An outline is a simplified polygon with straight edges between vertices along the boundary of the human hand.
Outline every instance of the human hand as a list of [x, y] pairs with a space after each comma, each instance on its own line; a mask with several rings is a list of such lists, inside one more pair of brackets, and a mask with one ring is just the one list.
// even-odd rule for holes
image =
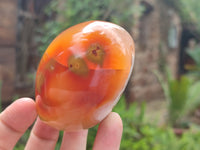
[[[59, 131], [47, 125], [40, 120], [37, 116], [36, 110], [35, 103], [32, 99], [28, 98], [22, 98], [17, 100], [5, 109], [0, 115], [0, 150], [12, 150], [19, 139], [31, 124], [36, 120], [25, 148], [25, 150], [54, 150], [59, 135]], [[116, 113], [112, 112], [100, 123], [94, 143], [93, 150], [118, 150], [120, 146], [121, 137], [123, 128], [122, 123], [120, 116]], [[63, 138], [60, 150], [86, 150], [87, 136], [88, 130], [83, 130], [76, 132], [64, 132]]]

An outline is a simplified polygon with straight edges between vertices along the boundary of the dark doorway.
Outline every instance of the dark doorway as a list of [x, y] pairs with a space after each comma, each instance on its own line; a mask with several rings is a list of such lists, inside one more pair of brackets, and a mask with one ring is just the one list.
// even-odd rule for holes
[[196, 32], [191, 30], [192, 29], [183, 28], [182, 33], [180, 44], [180, 48], [179, 63], [179, 75], [181, 75], [187, 73], [187, 70], [185, 69], [185, 65], [191, 62], [191, 58], [187, 55], [187, 52], [186, 52], [189, 47], [190, 44], [189, 44], [191, 40], [193, 40], [197, 42], [199, 42], [198, 38], [196, 34], [193, 34]]

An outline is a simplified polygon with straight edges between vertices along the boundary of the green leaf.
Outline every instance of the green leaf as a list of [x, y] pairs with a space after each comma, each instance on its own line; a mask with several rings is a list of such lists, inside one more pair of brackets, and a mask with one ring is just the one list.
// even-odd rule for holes
[[187, 108], [187, 113], [188, 113], [197, 108], [200, 104], [200, 81], [199, 81], [195, 83], [190, 87], [188, 95], [189, 95], [188, 97], [187, 106], [186, 104]]
[[186, 76], [182, 76], [180, 80], [170, 80], [169, 83], [169, 91], [171, 102], [170, 100], [169, 108], [169, 112], [170, 122], [173, 124], [182, 116], [188, 99], [188, 93], [191, 84], [191, 80], [187, 77]]
[[200, 66], [200, 46], [196, 46], [196, 48], [195, 49], [186, 51], [191, 58], [195, 61], [196, 65]]

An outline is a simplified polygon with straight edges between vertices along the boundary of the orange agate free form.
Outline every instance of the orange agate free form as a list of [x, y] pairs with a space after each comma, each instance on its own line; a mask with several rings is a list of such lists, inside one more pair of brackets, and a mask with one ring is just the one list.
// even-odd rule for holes
[[60, 130], [75, 131], [89, 128], [97, 124], [107, 116], [119, 99], [126, 85], [132, 69], [134, 56], [134, 43], [130, 35], [121, 27], [112, 23], [100, 21], [89, 21], [74, 26], [66, 30], [56, 37], [46, 50], [41, 60], [37, 71], [36, 80], [36, 87], [35, 91], [36, 95], [36, 105], [39, 116], [42, 120], [51, 126]]

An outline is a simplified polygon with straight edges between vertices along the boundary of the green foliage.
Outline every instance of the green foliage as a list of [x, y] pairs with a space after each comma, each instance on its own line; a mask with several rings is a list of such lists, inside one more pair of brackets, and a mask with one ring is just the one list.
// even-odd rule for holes
[[194, 50], [187, 51], [187, 54], [195, 61], [196, 65], [198, 65], [200, 68], [200, 46], [196, 46]]
[[169, 101], [169, 120], [171, 124], [175, 124], [184, 114], [184, 113], [186, 106], [187, 101], [189, 100], [188, 95], [189, 89], [191, 85], [191, 83], [190, 79], [184, 76], [182, 76], [180, 80], [170, 80], [168, 81], [169, 93], [170, 98]]
[[186, 106], [186, 111], [187, 109], [186, 113], [188, 113], [192, 111], [190, 110], [195, 110], [200, 104], [200, 81], [198, 81], [196, 82], [190, 85], [192, 86], [189, 87], [188, 96], [188, 100]]
[[[130, 105], [128, 109], [126, 107], [126, 102], [124, 96], [122, 96], [118, 103], [114, 108], [113, 111], [119, 113], [120, 117], [121, 116], [123, 123], [123, 128], [124, 126], [122, 141], [120, 150], [126, 150], [128, 149], [127, 144], [133, 144], [132, 138], [138, 134], [137, 132], [137, 128], [145, 122], [145, 110], [146, 106], [144, 103], [140, 105], [136, 103]], [[95, 127], [90, 129], [88, 135], [88, 137], [87, 150], [91, 150], [93, 145], [93, 144], [96, 134], [98, 127], [99, 126], [95, 126]]]
[[63, 133], [65, 132], [61, 131], [60, 131], [58, 140], [57, 141], [56, 145], [55, 150], [60, 150], [60, 148], [62, 141]]
[[92, 150], [93, 145], [96, 135], [98, 129], [98, 125], [94, 127], [89, 129], [87, 141], [87, 148], [85, 149], [89, 150]]
[[36, 37], [36, 41], [40, 43], [41, 46], [39, 48], [40, 53], [43, 54], [47, 47], [50, 43], [60, 32], [69, 27], [82, 22], [90, 20], [103, 20], [112, 22], [121, 25], [127, 29], [128, 30], [131, 28], [134, 23], [134, 19], [133, 14], [139, 16], [141, 15], [143, 11], [143, 7], [140, 5], [133, 5], [134, 0], [99, 0], [101, 1], [87, 0], [78, 1], [70, 0], [65, 0], [67, 1], [61, 0], [63, 1], [53, 1], [49, 4], [45, 10], [45, 12], [49, 17], [50, 19], [45, 23], [43, 28], [38, 28], [38, 30], [36, 30], [40, 33], [40, 37]]
[[[200, 143], [200, 132], [199, 128], [189, 130], [183, 133], [184, 134], [180, 137], [176, 136], [173, 129], [170, 126], [166, 127], [159, 127], [156, 123], [154, 124], [150, 124], [147, 119], [145, 115], [146, 111], [146, 104], [142, 104], [134, 103], [130, 105], [129, 109], [126, 108], [126, 103], [124, 97], [122, 97], [118, 104], [116, 106], [113, 111], [118, 112], [122, 118], [123, 122], [124, 129], [121, 143], [120, 150], [167, 150], [171, 149], [172, 150], [198, 150], [200, 146], [196, 143]], [[89, 130], [88, 141], [88, 145], [87, 149], [90, 150], [92, 149], [92, 145], [97, 131], [97, 127], [96, 127]]]
[[193, 24], [196, 28], [198, 31], [199, 33], [200, 31], [200, 16], [199, 18], [200, 10], [200, 5], [199, 0], [162, 0], [174, 7], [179, 13], [181, 17], [182, 22], [185, 24], [189, 24], [189, 25]]
[[200, 12], [200, 5], [198, 0], [189, 0], [191, 1], [185, 0], [179, 0], [182, 7], [183, 8], [179, 7], [181, 8], [179, 9], [183, 17], [184, 20], [185, 18], [185, 21], [189, 21], [197, 25], [200, 30], [200, 20], [199, 16]]
[[200, 78], [200, 46], [198, 45], [197, 44], [193, 50], [190, 50], [186, 51], [189, 56], [193, 59], [195, 64], [189, 65], [191, 64], [189, 64], [185, 66], [187, 70], [188, 68], [189, 72], [188, 74], [192, 76], [196, 79], [199, 80]]
[[163, 79], [159, 73], [156, 73], [157, 76], [161, 84], [164, 91], [165, 96], [167, 101], [168, 101], [168, 120], [170, 125], [174, 126], [181, 125], [183, 118], [190, 114], [193, 111], [200, 105], [200, 81], [196, 81], [194, 82], [191, 77], [185, 76], [181, 76], [180, 79], [173, 79], [171, 74], [168, 70], [167, 73], [167, 79], [166, 81], [164, 80]]
[[[122, 140], [120, 148], [120, 150], [134, 149], [138, 146], [135, 144], [134, 145], [135, 141], [136, 141], [142, 137], [143, 137], [143, 133], [142, 133], [145, 129], [144, 127], [142, 130], [141, 126], [142, 128], [146, 122], [145, 112], [146, 108], [146, 107], [145, 103], [140, 104], [136, 103], [130, 104], [127, 110], [126, 106], [126, 102], [124, 97], [123, 95], [117, 106], [112, 110], [116, 112], [121, 116], [123, 123], [123, 133]], [[149, 133], [151, 132], [149, 129]], [[142, 142], [141, 140], [140, 142]]]
[[181, 138], [179, 143], [180, 143], [178, 148], [181, 150], [198, 150], [199, 148], [200, 137], [199, 139], [200, 135], [200, 132], [198, 131], [195, 133], [187, 132], [184, 134], [183, 134], [182, 138]]

